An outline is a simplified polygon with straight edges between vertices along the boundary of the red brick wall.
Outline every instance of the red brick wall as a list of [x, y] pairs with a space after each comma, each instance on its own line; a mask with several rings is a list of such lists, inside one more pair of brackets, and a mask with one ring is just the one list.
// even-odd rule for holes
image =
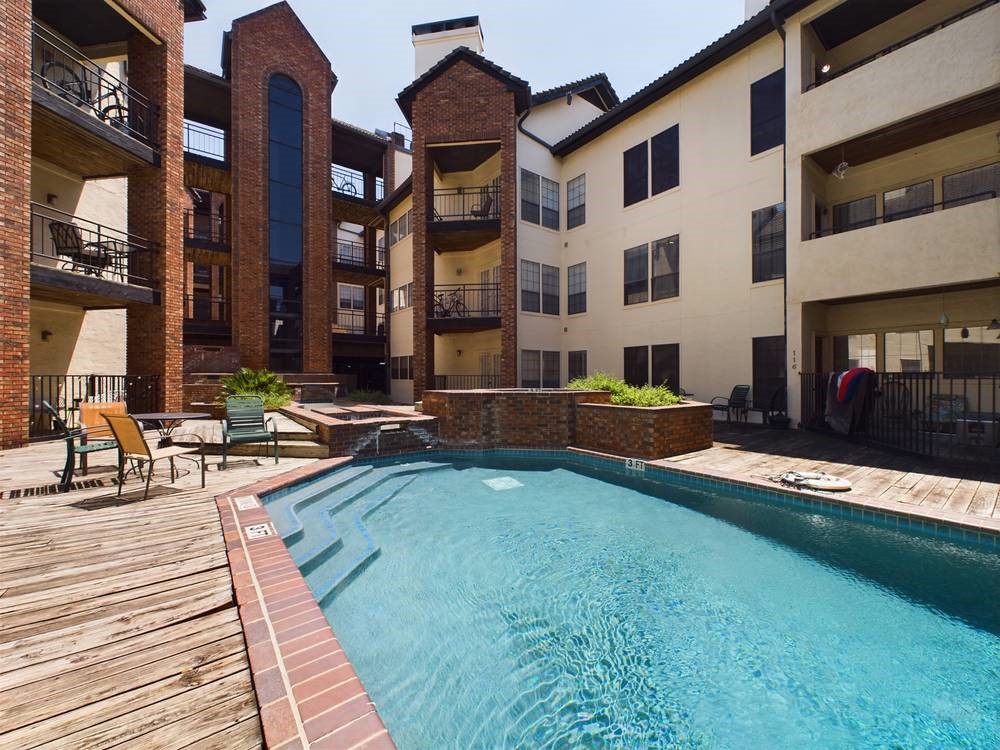
[[710, 448], [713, 443], [712, 409], [708, 404], [694, 403], [663, 407], [632, 407], [589, 403], [580, 405], [576, 412], [577, 422], [575, 447], [606, 453], [649, 459], [655, 459]]
[[28, 404], [30, 264], [29, 222], [31, 128], [31, 78], [30, 71], [31, 49], [31, 0], [5, 0], [0, 6], [0, 66], [5, 73], [0, 92], [0, 244], [0, 448], [17, 446], [27, 441], [27, 408]]
[[426, 226], [430, 196], [433, 189], [433, 171], [428, 152], [429, 144], [496, 139], [501, 144], [500, 251], [501, 273], [501, 386], [516, 386], [517, 368], [516, 345], [516, 124], [514, 94], [500, 81], [465, 61], [458, 61], [419, 92], [412, 105], [413, 149], [413, 240], [414, 322], [414, 398], [419, 400], [424, 389], [433, 387], [434, 364], [434, 336], [427, 331], [426, 320], [431, 303], [434, 280], [434, 250], [427, 237]]
[[303, 310], [303, 369], [307, 372], [325, 372], [331, 367], [329, 300], [330, 294], [330, 242], [331, 218], [330, 169], [331, 144], [330, 101], [334, 79], [330, 64], [286, 2], [282, 2], [233, 22], [231, 76], [232, 81], [233, 255], [235, 278], [233, 308], [233, 340], [241, 355], [241, 364], [253, 367], [268, 366], [268, 326], [267, 119], [267, 92], [269, 76], [278, 72], [298, 82], [303, 94], [303, 161], [304, 165], [303, 254], [304, 301]]
[[127, 372], [134, 374], [160, 374], [161, 406], [169, 410], [182, 408], [183, 398], [183, 304], [184, 282], [183, 213], [186, 202], [184, 183], [183, 136], [184, 73], [183, 68], [183, 12], [180, 4], [172, 0], [132, 0], [122, 5], [159, 38], [163, 44], [155, 44], [144, 35], [135, 32], [128, 41], [129, 82], [158, 105], [160, 166], [136, 166], [128, 173], [128, 215], [129, 231], [153, 241], [160, 247], [154, 261], [154, 273], [160, 283], [161, 305], [129, 305], [127, 316]]
[[[302, 424], [307, 424], [316, 432], [320, 442], [329, 446], [331, 456], [354, 456], [363, 457], [422, 451], [438, 442], [438, 420], [430, 416], [405, 413], [395, 414], [391, 409], [383, 410], [388, 416], [348, 421], [330, 417], [302, 407], [292, 405], [281, 410], [284, 414]], [[399, 424], [399, 429], [382, 432], [380, 427], [387, 424]]]
[[578, 444], [576, 433], [576, 414], [581, 404], [589, 402], [605, 403], [610, 400], [610, 393], [598, 391], [483, 391], [426, 391], [423, 396], [422, 406], [424, 414], [438, 417], [440, 438], [445, 446], [491, 448], [498, 447], [559, 449]]

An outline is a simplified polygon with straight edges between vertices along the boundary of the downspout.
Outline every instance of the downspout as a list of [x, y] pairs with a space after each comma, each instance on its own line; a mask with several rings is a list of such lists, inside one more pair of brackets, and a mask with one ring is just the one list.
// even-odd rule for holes
[[517, 121], [517, 130], [551, 152], [552, 152], [553, 146], [528, 130], [522, 125], [532, 110], [530, 104], [527, 109], [520, 116]]
[[[788, 393], [788, 382], [790, 374], [787, 370], [788, 350], [788, 299], [787, 276], [789, 267], [787, 253], [787, 227], [788, 223], [787, 210], [787, 163], [786, 159], [788, 135], [787, 116], [787, 107], [785, 107], [784, 128], [782, 151], [782, 202], [786, 212], [786, 269], [782, 284], [783, 294], [783, 329], [786, 348], [786, 384], [785, 393], [786, 399], [785, 412], [786, 418], [789, 412]], [[782, 68], [784, 72], [785, 89], [787, 93], [788, 80], [786, 44], [786, 36], [784, 28], [784, 19], [779, 17], [773, 2], [769, 7], [770, 22], [782, 41]], [[798, 365], [801, 372], [802, 361]]]

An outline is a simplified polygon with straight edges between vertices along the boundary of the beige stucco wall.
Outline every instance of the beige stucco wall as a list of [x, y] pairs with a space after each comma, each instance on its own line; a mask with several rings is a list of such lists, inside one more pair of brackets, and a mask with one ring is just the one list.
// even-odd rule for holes
[[[600, 115], [603, 111], [579, 96], [572, 96], [568, 105], [564, 95], [539, 106], [533, 107], [530, 113], [522, 122], [522, 128], [550, 144], [554, 144], [577, 130]], [[519, 132], [519, 138], [524, 135]]]
[[437, 374], [456, 375], [480, 375], [480, 354], [498, 354], [501, 350], [501, 340], [499, 328], [493, 330], [470, 333], [453, 333], [435, 336], [435, 363]]

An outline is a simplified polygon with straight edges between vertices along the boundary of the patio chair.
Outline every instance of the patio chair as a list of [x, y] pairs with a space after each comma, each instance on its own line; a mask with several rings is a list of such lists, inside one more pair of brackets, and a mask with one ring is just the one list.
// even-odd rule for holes
[[57, 255], [71, 258], [63, 266], [69, 265], [71, 271], [81, 271], [86, 275], [102, 276], [111, 259], [112, 253], [104, 243], [84, 242], [80, 228], [72, 224], [60, 221], [50, 221], [49, 228], [53, 246]]
[[732, 411], [735, 411], [738, 423], [741, 418], [746, 421], [749, 408], [749, 396], [751, 389], [751, 385], [738, 385], [733, 388], [729, 397], [719, 396], [715, 397], [711, 400], [711, 404], [713, 411], [722, 411], [726, 413], [726, 421], [730, 423]]
[[[118, 448], [117, 442], [113, 439], [108, 440], [86, 441], [84, 437], [86, 433], [85, 428], [69, 428], [56, 409], [48, 402], [43, 400], [41, 404], [43, 409], [50, 417], [55, 428], [61, 433], [61, 437], [65, 440], [67, 452], [65, 465], [58, 484], [60, 492], [65, 492], [69, 490], [72, 483], [77, 455], [83, 457], [90, 453]], [[77, 444], [78, 437], [82, 442]]]
[[493, 195], [486, 192], [481, 203], [474, 205], [470, 208], [470, 215], [478, 219], [484, 219], [489, 217], [493, 204]]
[[175, 458], [182, 457], [197, 461], [193, 454], [199, 454], [201, 467], [201, 487], [205, 488], [205, 470], [206, 466], [203, 438], [193, 434], [186, 436], [196, 438], [200, 443], [200, 447], [184, 447], [173, 445], [162, 448], [152, 448], [143, 436], [142, 427], [132, 415], [105, 414], [105, 418], [116, 440], [121, 452], [118, 475], [118, 495], [121, 495], [125, 475], [124, 468], [125, 460], [134, 460], [139, 462], [140, 468], [144, 462], [149, 464], [146, 473], [143, 500], [147, 499], [155, 463], [166, 458], [170, 465], [171, 483], [175, 483], [176, 477]]
[[[79, 421], [84, 431], [81, 437], [81, 446], [85, 446], [95, 440], [113, 440], [113, 435], [104, 417], [105, 414], [127, 414], [126, 402], [80, 402], [79, 407]], [[89, 452], [83, 450], [80, 454], [80, 470], [82, 475], [86, 476], [88, 472], [88, 458]]]
[[226, 469], [229, 446], [236, 444], [245, 444], [273, 442], [274, 462], [278, 464], [278, 437], [276, 425], [273, 418], [265, 418], [263, 399], [257, 396], [230, 396], [225, 400], [226, 414], [222, 426], [223, 437], [222, 448], [222, 469]]

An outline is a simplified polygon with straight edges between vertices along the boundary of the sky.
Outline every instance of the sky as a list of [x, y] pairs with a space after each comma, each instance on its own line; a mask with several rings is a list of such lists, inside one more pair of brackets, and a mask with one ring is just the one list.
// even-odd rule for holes
[[[414, 24], [478, 14], [485, 39], [485, 57], [530, 83], [533, 93], [599, 72], [605, 72], [622, 100], [742, 22], [745, 0], [619, 0], [599, 2], [592, 0], [427, 0], [406, 3], [398, 0], [289, 0], [292, 7], [329, 58], [339, 80], [332, 99], [333, 117], [367, 128], [391, 131], [394, 122], [405, 122], [394, 98], [414, 77], [410, 27]], [[233, 19], [271, 4], [270, 0], [205, 0], [208, 20], [185, 24], [185, 62], [219, 74], [222, 32], [230, 28]]]

